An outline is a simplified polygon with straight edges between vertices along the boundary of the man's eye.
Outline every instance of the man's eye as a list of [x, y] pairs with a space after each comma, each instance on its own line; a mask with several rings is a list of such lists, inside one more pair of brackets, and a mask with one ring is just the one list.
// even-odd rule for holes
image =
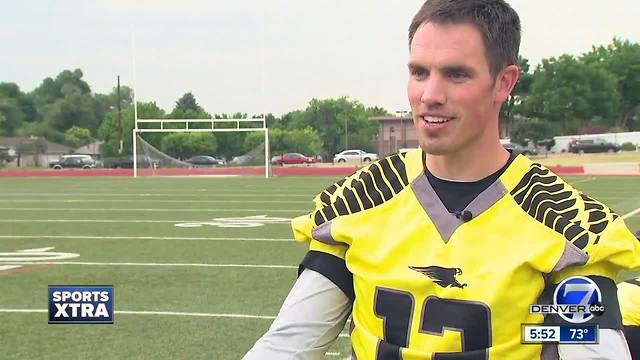
[[462, 71], [453, 71], [448, 74], [448, 77], [454, 80], [462, 80], [468, 78], [468, 74], [466, 72]]
[[411, 69], [410, 72], [411, 76], [420, 79], [424, 78], [428, 75], [426, 70], [422, 69]]

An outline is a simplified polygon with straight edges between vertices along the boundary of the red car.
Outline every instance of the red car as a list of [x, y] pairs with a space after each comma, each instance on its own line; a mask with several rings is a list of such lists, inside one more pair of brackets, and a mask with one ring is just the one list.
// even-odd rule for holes
[[303, 164], [314, 163], [315, 159], [311, 157], [308, 157], [302, 154], [296, 153], [287, 153], [281, 156], [275, 156], [271, 159], [271, 163], [280, 165], [285, 164]]

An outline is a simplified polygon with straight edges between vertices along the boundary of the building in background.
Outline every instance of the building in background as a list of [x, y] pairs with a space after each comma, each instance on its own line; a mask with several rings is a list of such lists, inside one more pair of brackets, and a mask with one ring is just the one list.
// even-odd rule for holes
[[14, 160], [8, 163], [7, 166], [20, 167], [39, 167], [46, 168], [50, 162], [59, 160], [62, 155], [71, 154], [74, 150], [70, 147], [49, 141], [43, 138], [35, 137], [0, 137], [0, 147], [9, 148], [8, 152], [12, 154]]
[[393, 153], [397, 152], [401, 149], [412, 148], [417, 148], [419, 145], [416, 131], [414, 127], [412, 117], [402, 116], [376, 116], [369, 119], [373, 121], [378, 121], [379, 125], [379, 130], [377, 138], [377, 152], [380, 158]]

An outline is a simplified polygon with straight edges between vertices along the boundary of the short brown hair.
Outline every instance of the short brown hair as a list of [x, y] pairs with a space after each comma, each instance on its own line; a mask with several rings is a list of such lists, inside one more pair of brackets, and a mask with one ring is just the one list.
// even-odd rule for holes
[[427, 0], [415, 16], [409, 28], [409, 46], [412, 41], [415, 33], [422, 24], [430, 22], [441, 24], [449, 24], [466, 23], [475, 26], [480, 32], [483, 38], [487, 58], [492, 75], [495, 76], [506, 66], [517, 63], [520, 41], [521, 26], [517, 13], [503, 0]]

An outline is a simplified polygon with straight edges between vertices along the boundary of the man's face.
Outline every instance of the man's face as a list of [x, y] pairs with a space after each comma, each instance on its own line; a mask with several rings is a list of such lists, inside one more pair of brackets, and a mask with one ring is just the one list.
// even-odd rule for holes
[[441, 155], [463, 154], [467, 151], [476, 151], [488, 142], [493, 141], [497, 138], [496, 105], [495, 83], [490, 71], [481, 34], [470, 24], [443, 24], [425, 23], [417, 30], [411, 43], [409, 64], [410, 76], [408, 83], [408, 96], [420, 145], [428, 154]]

